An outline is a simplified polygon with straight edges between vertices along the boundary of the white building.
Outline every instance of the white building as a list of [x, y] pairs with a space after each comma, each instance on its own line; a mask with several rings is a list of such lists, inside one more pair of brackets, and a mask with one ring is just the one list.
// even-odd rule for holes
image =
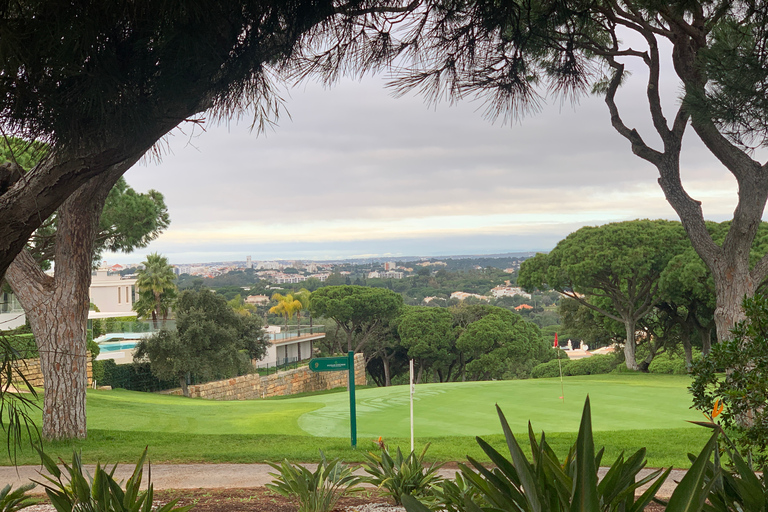
[[490, 300], [489, 297], [477, 294], [465, 292], [458, 291], [451, 294], [450, 298], [457, 299], [462, 301], [470, 297], [473, 297], [481, 300], [488, 301]]
[[100, 311], [89, 311], [89, 319], [108, 318], [124, 316], [137, 316], [133, 309], [136, 279], [125, 279], [119, 274], [111, 272], [102, 266], [93, 273], [89, 292], [91, 301]]
[[0, 291], [0, 330], [8, 330], [24, 325], [26, 320], [23, 308], [21, 306], [13, 294]]
[[[93, 310], [89, 311], [89, 319], [111, 318], [137, 315], [132, 309], [134, 301], [136, 279], [128, 278], [123, 278], [120, 274], [112, 272], [105, 267], [101, 267], [92, 274], [92, 281], [89, 291], [90, 301], [98, 308], [98, 312]], [[22, 307], [12, 293], [0, 292], [0, 330], [12, 329], [24, 325], [26, 318]]]
[[497, 286], [490, 291], [492, 295], [497, 298], [504, 297], [521, 296], [531, 300], [531, 294], [524, 292], [521, 288], [517, 287], [503, 286]]
[[255, 363], [256, 368], [261, 368], [272, 367], [289, 363], [306, 360], [312, 358], [314, 349], [313, 345], [314, 341], [325, 337], [323, 330], [324, 326], [316, 326], [311, 329], [307, 326], [301, 328], [301, 332], [291, 332], [290, 328], [285, 332], [281, 332], [281, 326], [267, 326], [265, 329], [269, 335], [270, 339], [270, 344], [267, 349], [267, 353], [264, 358]]

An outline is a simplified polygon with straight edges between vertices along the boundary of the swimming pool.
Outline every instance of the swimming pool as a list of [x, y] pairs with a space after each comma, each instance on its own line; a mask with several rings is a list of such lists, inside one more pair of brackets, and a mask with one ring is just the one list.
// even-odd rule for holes
[[131, 350], [135, 348], [139, 341], [137, 340], [125, 340], [127, 341], [111, 342], [104, 342], [99, 344], [100, 349], [101, 353], [109, 352], [113, 352], [123, 350]]

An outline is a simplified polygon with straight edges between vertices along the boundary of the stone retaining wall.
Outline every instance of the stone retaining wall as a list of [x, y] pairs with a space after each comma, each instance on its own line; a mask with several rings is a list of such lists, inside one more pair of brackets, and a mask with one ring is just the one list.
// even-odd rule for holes
[[[32, 359], [23, 359], [18, 361], [17, 367], [18, 371], [22, 373], [30, 384], [34, 387], [39, 388], [44, 388], [43, 376], [40, 365], [40, 358], [34, 358]], [[88, 386], [90, 386], [92, 382], [92, 360], [89, 352], [87, 359], [87, 374]]]
[[[190, 397], [214, 400], [239, 400], [256, 399], [274, 396], [290, 395], [303, 392], [324, 390], [346, 386], [348, 379], [348, 371], [318, 372], [313, 372], [306, 366], [266, 376], [252, 374], [224, 380], [189, 386]], [[366, 385], [365, 367], [363, 354], [355, 354], [355, 385]], [[182, 395], [181, 389], [175, 389], [161, 393], [165, 394]]]

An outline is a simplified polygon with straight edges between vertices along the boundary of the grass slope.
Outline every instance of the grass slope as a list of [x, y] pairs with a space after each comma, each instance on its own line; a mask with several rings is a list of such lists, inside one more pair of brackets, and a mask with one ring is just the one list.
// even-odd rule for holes
[[[257, 462], [269, 460], [317, 461], [319, 449], [349, 461], [362, 461], [362, 451], [372, 447], [371, 441], [382, 435], [390, 446], [408, 447], [408, 386], [362, 389], [357, 393], [358, 421], [358, 451], [349, 448], [348, 397], [345, 391], [303, 396], [291, 399], [217, 402], [118, 390], [108, 392], [88, 390], [88, 440], [72, 443], [46, 443], [45, 450], [68, 460], [73, 449], [82, 450], [86, 462], [133, 462], [148, 444], [153, 462]], [[430, 460], [464, 460], [467, 455], [486, 460], [473, 438], [478, 434], [500, 449], [504, 443], [494, 405], [499, 403], [514, 431], [526, 435], [529, 418], [536, 432], [543, 430], [558, 453], [564, 454], [575, 440], [584, 397], [590, 393], [597, 446], [606, 445], [606, 461], [615, 458], [622, 450], [633, 451], [646, 445], [650, 466], [688, 466], [686, 452], [698, 452], [707, 439], [708, 432], [684, 422], [699, 415], [689, 409], [690, 399], [686, 391], [689, 378], [653, 375], [609, 375], [566, 378], [564, 404], [560, 399], [560, 379], [443, 384], [417, 386], [415, 407], [417, 447], [431, 441]], [[37, 454], [26, 448], [18, 456], [19, 464], [37, 464]], [[10, 464], [7, 455], [0, 463]]]

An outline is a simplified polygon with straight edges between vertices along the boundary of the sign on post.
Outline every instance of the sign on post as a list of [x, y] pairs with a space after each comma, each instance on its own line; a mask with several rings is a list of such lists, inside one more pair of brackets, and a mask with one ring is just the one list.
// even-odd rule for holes
[[347, 370], [349, 381], [350, 417], [351, 441], [351, 446], [355, 449], [357, 440], [356, 423], [355, 388], [354, 351], [349, 351], [347, 356], [316, 358], [310, 359], [309, 364], [310, 370], [314, 372], [340, 371]]
[[348, 356], [342, 356], [340, 357], [332, 357], [316, 358], [310, 359], [309, 366], [310, 370], [314, 372], [339, 371], [348, 370]]

